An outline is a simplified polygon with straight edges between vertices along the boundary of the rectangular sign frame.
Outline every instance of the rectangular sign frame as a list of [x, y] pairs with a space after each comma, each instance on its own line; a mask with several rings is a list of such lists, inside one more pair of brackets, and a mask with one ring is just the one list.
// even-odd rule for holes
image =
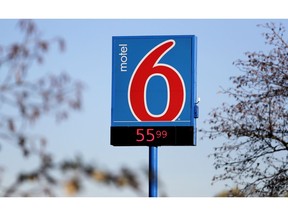
[[[112, 101], [111, 118], [110, 141], [111, 145], [118, 146], [177, 146], [196, 145], [196, 118], [198, 118], [197, 95], [197, 37], [193, 35], [164, 35], [162, 36], [116, 36], [112, 37]], [[160, 137], [160, 133], [164, 133], [164, 137]], [[141, 133], [144, 136], [143, 141]]]

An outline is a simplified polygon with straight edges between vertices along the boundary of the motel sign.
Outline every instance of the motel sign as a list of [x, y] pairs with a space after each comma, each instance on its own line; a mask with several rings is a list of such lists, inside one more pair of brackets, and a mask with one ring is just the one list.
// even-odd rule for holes
[[176, 35], [172, 36], [118, 36], [112, 38], [112, 99], [111, 120], [110, 137], [111, 145], [118, 146], [191, 146], [196, 145], [196, 119], [198, 115], [196, 84], [196, 64], [197, 38], [193, 35]]

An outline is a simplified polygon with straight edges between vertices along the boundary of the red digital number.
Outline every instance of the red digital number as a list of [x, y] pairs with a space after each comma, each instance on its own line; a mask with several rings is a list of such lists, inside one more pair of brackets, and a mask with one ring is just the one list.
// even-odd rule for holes
[[[161, 58], [171, 49], [172, 49], [175, 44], [175, 40], [167, 40], [155, 47], [148, 53], [144, 57], [137, 66], [132, 75], [130, 81], [128, 91], [128, 100], [131, 112], [138, 121], [175, 121], [181, 113], [183, 109], [185, 102], [186, 95], [185, 89], [185, 85], [181, 75], [176, 69], [171, 66], [166, 64], [158, 63]], [[165, 80], [167, 87], [167, 102], [165, 110], [160, 114], [157, 115], [150, 113], [147, 104], [146, 91], [149, 80], [154, 76], [161, 76]]]
[[165, 130], [163, 130], [162, 133], [162, 138], [166, 138], [168, 135], [167, 131]]
[[155, 137], [153, 133], [152, 133], [154, 129], [147, 129], [147, 136], [151, 137], [150, 138], [149, 140], [148, 137], [146, 141], [148, 142], [152, 142], [153, 141]]
[[[149, 142], [150, 142], [154, 141], [155, 137], [155, 135], [153, 133], [154, 129], [147, 129], [146, 134], [147, 138], [146, 136], [146, 141]], [[136, 131], [136, 135], [139, 137], [135, 140], [138, 142], [141, 142], [145, 140], [145, 134], [143, 133], [144, 129], [137, 129]]]
[[145, 138], [144, 134], [142, 133], [144, 129], [137, 129], [136, 134], [136, 135], [141, 138], [135, 140], [138, 142], [142, 142]]
[[165, 138], [169, 135], [168, 134], [166, 130], [160, 131], [162, 130], [157, 130], [154, 135], [154, 130], [155, 129], [151, 128], [146, 129], [146, 130], [146, 134], [144, 131], [145, 129], [141, 128], [137, 128], [139, 129], [136, 129], [136, 133], [137, 137], [136, 140], [137, 142], [141, 142], [145, 140], [145, 141], [149, 142], [153, 142], [155, 139], [155, 134], [157, 139], [162, 138], [164, 139]]
[[157, 138], [160, 138], [161, 136], [161, 131], [159, 129], [157, 132], [156, 130], [156, 134]]

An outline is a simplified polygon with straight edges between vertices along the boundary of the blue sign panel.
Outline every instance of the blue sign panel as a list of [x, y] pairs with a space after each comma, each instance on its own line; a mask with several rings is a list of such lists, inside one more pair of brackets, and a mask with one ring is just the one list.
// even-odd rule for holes
[[[196, 36], [123, 36], [113, 37], [112, 80], [112, 102], [111, 127], [157, 127], [157, 134], [163, 133], [159, 127], [195, 127], [196, 92]], [[141, 140], [142, 131], [138, 131], [138, 140]], [[145, 137], [152, 132], [144, 130]], [[156, 136], [156, 131], [153, 132], [153, 136]]]

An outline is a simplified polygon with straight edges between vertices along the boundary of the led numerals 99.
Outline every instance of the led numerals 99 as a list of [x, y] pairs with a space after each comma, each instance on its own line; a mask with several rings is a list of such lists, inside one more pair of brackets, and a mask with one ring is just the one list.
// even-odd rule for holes
[[167, 131], [165, 130], [155, 130], [151, 128], [146, 129], [140, 128], [139, 127], [136, 131], [137, 138], [136, 141], [139, 142], [145, 141], [150, 142], [152, 142], [156, 139], [154, 138], [158, 139], [162, 138], [165, 139], [168, 135]]

